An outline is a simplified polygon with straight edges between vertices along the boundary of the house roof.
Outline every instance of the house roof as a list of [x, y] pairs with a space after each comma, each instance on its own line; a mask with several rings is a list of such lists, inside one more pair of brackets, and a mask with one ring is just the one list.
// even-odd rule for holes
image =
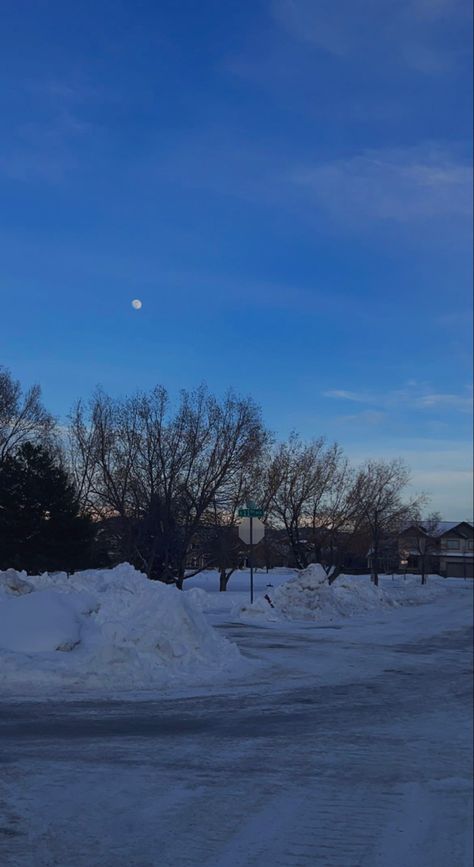
[[466, 521], [455, 522], [441, 521], [433, 532], [432, 536], [441, 536], [448, 532], [456, 529], [464, 524], [466, 524], [472, 528], [474, 526], [472, 522]]
[[[441, 521], [431, 533], [431, 537], [439, 537], [464, 525], [466, 525], [472, 528], [474, 527], [473, 523], [469, 521], [459, 521], [455, 522], [445, 521]], [[403, 527], [402, 534], [407, 534], [411, 530], [415, 530], [426, 532], [422, 524], [418, 525], [411, 523]]]

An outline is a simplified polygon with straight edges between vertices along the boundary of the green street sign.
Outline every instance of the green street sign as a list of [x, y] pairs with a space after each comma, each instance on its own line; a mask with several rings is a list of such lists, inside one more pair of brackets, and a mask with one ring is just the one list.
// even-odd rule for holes
[[244, 517], [261, 518], [263, 515], [263, 510], [255, 507], [253, 508], [243, 508], [238, 510], [238, 517]]

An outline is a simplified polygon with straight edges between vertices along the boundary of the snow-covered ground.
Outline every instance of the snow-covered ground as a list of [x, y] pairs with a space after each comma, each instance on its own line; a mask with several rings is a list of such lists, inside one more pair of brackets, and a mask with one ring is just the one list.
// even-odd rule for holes
[[[93, 656], [95, 646], [83, 638], [88, 667], [103, 660], [104, 647], [125, 653], [110, 684], [86, 682], [86, 699], [73, 678], [44, 679], [46, 700], [35, 690], [33, 703], [24, 700], [25, 670], [33, 670], [41, 654], [72, 660], [81, 646], [57, 651], [37, 632], [33, 647], [25, 645], [27, 614], [19, 633], [12, 628], [14, 604], [31, 597], [63, 591], [64, 579], [15, 578], [36, 586], [30, 594], [4, 587], [3, 600], [9, 603], [8, 630], [10, 649], [2, 654], [22, 658], [17, 699], [13, 693], [14, 680], [8, 675], [8, 698], [0, 707], [0, 863], [6, 867], [130, 867], [403, 867], [466, 867], [472, 863], [471, 793], [472, 751], [472, 582], [431, 576], [427, 587], [420, 587], [418, 578], [383, 577], [378, 591], [365, 576], [340, 577], [333, 590], [318, 586], [318, 570], [302, 574], [282, 570], [255, 574], [256, 602], [249, 607], [248, 572], [233, 574], [227, 593], [219, 594], [216, 572], [193, 577], [182, 594], [168, 587], [141, 601], [157, 606], [140, 621], [127, 581], [120, 604], [105, 601], [110, 573], [102, 576], [96, 587], [87, 572], [70, 585], [68, 629], [63, 631], [62, 611], [57, 612], [54, 641], [73, 641], [73, 624], [88, 632], [80, 618], [98, 622], [100, 654]], [[185, 613], [190, 622], [183, 634], [185, 664], [181, 668], [172, 653], [157, 655], [153, 641], [142, 646], [130, 626], [130, 613], [155, 635], [174, 635]], [[210, 664], [214, 650], [227, 654], [225, 639], [237, 645], [240, 652], [230, 650], [226, 666]], [[118, 676], [127, 674], [127, 700], [119, 700]], [[146, 656], [137, 663], [138, 680], [129, 679], [134, 652]], [[94, 605], [76, 605], [82, 594], [92, 594]], [[56, 611], [44, 595], [46, 619]], [[152, 671], [154, 679], [145, 690], [143, 674]], [[102, 627], [112, 619], [112, 608], [120, 628]]]
[[190, 683], [215, 677], [222, 673], [238, 668], [241, 658], [236, 646], [212, 629], [190, 595], [178, 592], [176, 588], [150, 581], [127, 563], [110, 570], [91, 570], [68, 576], [64, 573], [32, 577], [9, 570], [0, 574], [0, 684], [4, 691], [38, 693], [97, 690], [101, 693], [116, 690], [162, 689], [176, 683]]
[[[344, 624], [344, 635], [357, 616], [369, 615], [372, 630], [382, 612], [400, 607], [417, 606], [449, 597], [454, 587], [463, 586], [431, 575], [428, 586], [422, 587], [418, 576], [382, 578], [380, 587], [375, 587], [367, 576], [341, 576], [330, 586], [322, 566], [313, 565], [302, 571], [282, 569], [254, 573], [254, 603], [250, 604], [249, 571], [234, 572], [227, 592], [219, 594], [217, 571], [204, 572], [186, 582], [183, 594], [174, 587], [150, 581], [127, 563], [110, 570], [90, 570], [69, 576], [64, 573], [30, 576], [10, 570], [0, 573], [0, 681], [4, 694], [43, 697], [47, 695], [85, 695], [96, 692], [104, 697], [154, 695], [179, 688], [212, 689], [261, 666], [263, 661], [255, 657], [251, 663], [238, 651], [238, 642], [228, 640], [212, 627], [224, 623], [250, 623], [270, 626], [285, 623], [287, 633], [310, 620], [329, 627]], [[336, 665], [341, 678], [349, 660], [341, 659]], [[320, 678], [327, 675], [327, 664], [321, 665]]]

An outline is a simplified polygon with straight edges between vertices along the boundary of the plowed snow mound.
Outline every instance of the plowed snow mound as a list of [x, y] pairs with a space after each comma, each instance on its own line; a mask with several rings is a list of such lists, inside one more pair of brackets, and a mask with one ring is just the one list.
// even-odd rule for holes
[[216, 633], [190, 598], [173, 587], [150, 581], [127, 563], [110, 570], [89, 570], [69, 577], [64, 573], [31, 577], [11, 570], [0, 574], [0, 684], [17, 690], [63, 686], [83, 690], [91, 688], [144, 689], [167, 684], [174, 680], [196, 683], [220, 671], [233, 668], [241, 658], [237, 647]]
[[319, 564], [313, 564], [293, 578], [267, 593], [267, 599], [260, 597], [254, 604], [240, 607], [240, 618], [247, 620], [264, 619], [270, 621], [281, 619], [296, 620], [311, 620], [343, 618], [365, 613], [371, 610], [417, 604], [431, 601], [445, 591], [440, 579], [431, 580], [427, 586], [421, 586], [419, 577], [411, 576], [407, 581], [398, 575], [394, 580], [384, 578], [379, 587], [374, 586], [368, 575], [358, 576], [341, 575], [331, 585], [323, 567]]
[[341, 576], [331, 586], [322, 566], [315, 566], [303, 571], [301, 575], [278, 588], [272, 600], [278, 610], [286, 617], [293, 619], [316, 619], [323, 616], [349, 616], [390, 604], [383, 591], [365, 578], [348, 578]]

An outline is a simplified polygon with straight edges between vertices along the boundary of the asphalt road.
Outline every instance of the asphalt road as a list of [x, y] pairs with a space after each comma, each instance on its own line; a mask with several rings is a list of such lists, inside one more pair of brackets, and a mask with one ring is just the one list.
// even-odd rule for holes
[[[447, 630], [433, 637], [406, 640], [390, 648], [385, 668], [364, 680], [363, 670], [351, 684], [320, 684], [291, 674], [291, 655], [315, 654], [314, 631], [308, 629], [290, 638], [283, 630], [225, 626], [249, 656], [279, 646], [290, 660], [285, 677], [276, 678], [274, 669], [255, 687], [215, 695], [132, 703], [91, 701], [8, 703], [0, 708], [0, 864], [4, 867], [95, 867], [199, 867], [438, 867], [466, 867], [472, 863], [471, 833], [469, 828], [472, 762], [472, 632], [466, 629]], [[366, 654], [384, 652], [367, 644]]]

